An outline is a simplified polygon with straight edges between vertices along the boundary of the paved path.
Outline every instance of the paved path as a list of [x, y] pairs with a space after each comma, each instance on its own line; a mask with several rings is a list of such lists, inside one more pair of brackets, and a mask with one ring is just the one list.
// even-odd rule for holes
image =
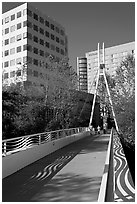
[[104, 135], [88, 136], [83, 139], [65, 147], [55, 152], [32, 164], [4, 179], [3, 178], [2, 195], [2, 201], [13, 202], [97, 202], [101, 181], [104, 169], [105, 162], [109, 139], [110, 136], [108, 134]]

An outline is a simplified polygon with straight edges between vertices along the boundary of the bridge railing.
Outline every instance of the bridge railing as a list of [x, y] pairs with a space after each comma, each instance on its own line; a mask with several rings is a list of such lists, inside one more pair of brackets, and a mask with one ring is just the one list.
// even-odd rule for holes
[[52, 141], [63, 138], [68, 136], [73, 135], [80, 132], [86, 131], [89, 129], [86, 127], [80, 127], [78, 128], [64, 129], [55, 131], [40, 133], [24, 136], [8, 139], [2, 141], [2, 156], [6, 156], [17, 152], [25, 150], [29, 148], [35, 147], [35, 146], [39, 145]]

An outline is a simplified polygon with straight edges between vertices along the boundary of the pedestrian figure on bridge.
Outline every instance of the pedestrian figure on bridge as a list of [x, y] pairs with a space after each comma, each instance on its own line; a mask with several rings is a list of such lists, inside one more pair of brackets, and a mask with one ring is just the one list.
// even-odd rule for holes
[[100, 134], [100, 126], [98, 125], [97, 129], [97, 133]]
[[103, 126], [103, 133], [106, 134], [107, 124], [108, 123], [104, 123]]

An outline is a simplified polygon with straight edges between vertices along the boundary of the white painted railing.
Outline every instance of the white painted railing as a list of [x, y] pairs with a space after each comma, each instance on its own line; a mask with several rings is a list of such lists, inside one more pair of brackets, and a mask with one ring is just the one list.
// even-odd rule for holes
[[30, 135], [19, 137], [9, 139], [5, 140], [2, 141], [2, 156], [5, 156], [10, 155], [17, 152], [22, 151], [27, 149], [32, 148], [38, 145], [42, 144], [55, 140], [72, 135], [74, 135], [74, 134], [88, 130], [88, 128], [84, 127], [78, 127], [80, 128], [75, 128], [59, 130], [55, 131], [41, 133]]

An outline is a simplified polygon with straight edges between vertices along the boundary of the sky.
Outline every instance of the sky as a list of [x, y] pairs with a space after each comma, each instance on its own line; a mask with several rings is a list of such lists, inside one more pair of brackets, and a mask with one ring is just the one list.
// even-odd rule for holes
[[[103, 41], [105, 43], [105, 47], [109, 47], [130, 42], [135, 41], [135, 3], [131, 1], [129, 2], [68, 2], [37, 2], [33, 2], [29, 1], [32, 5], [42, 12], [49, 16], [55, 20], [63, 26], [68, 37], [68, 50], [69, 62], [72, 67], [76, 70], [76, 57], [85, 56], [85, 53], [98, 49], [97, 48], [98, 41], [102, 45]], [[23, 3], [24, 2], [2, 2], [2, 12], [5, 12]]]

